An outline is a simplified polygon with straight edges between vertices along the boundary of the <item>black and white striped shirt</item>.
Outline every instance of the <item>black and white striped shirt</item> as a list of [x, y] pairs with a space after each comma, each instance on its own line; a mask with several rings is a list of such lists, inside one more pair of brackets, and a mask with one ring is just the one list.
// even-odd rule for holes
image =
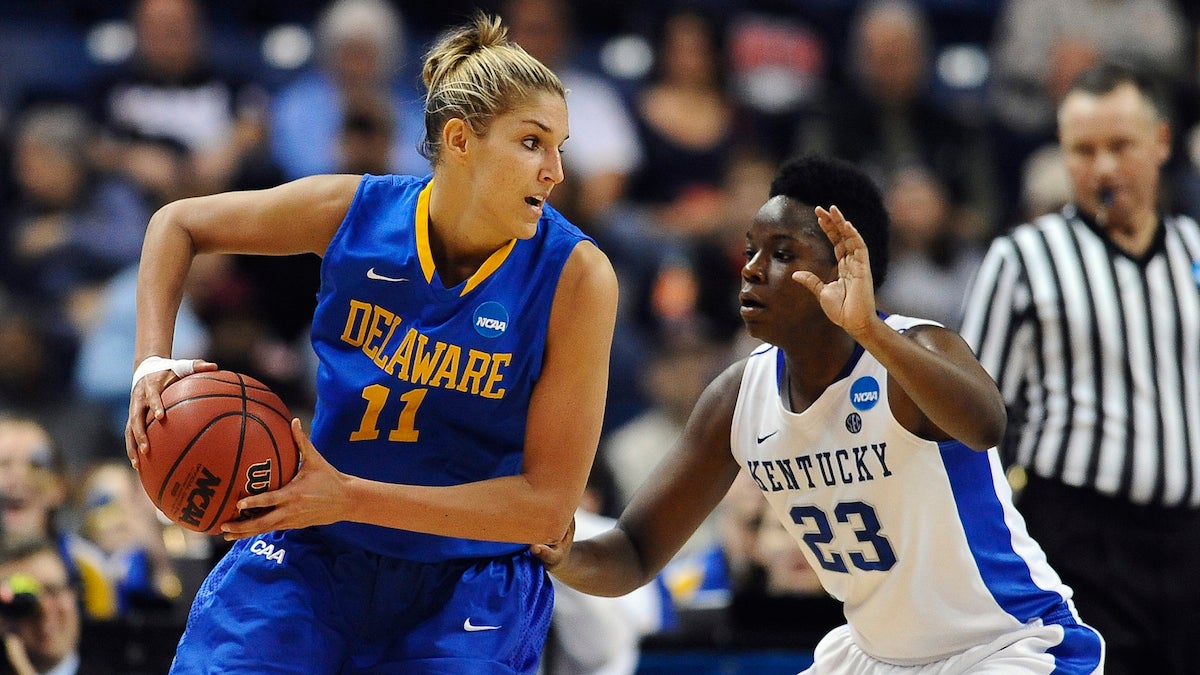
[[1200, 225], [1185, 216], [1166, 217], [1150, 250], [1139, 260], [1122, 253], [1070, 206], [1061, 213], [1044, 216], [993, 241], [967, 299], [962, 334], [999, 385], [1010, 412], [1008, 438], [1002, 451], [1006, 461], [1015, 461], [1036, 475], [1146, 505], [1200, 507]]

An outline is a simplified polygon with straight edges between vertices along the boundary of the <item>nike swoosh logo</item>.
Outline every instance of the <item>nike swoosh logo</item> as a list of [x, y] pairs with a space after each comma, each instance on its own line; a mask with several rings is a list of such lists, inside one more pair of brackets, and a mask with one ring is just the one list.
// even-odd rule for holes
[[400, 278], [384, 276], [376, 272], [374, 266], [367, 271], [366, 275], [368, 279], [390, 282], [405, 282], [409, 280], [406, 278]]
[[469, 632], [487, 631], [492, 630], [497, 630], [501, 628], [501, 626], [482, 625], [475, 625], [471, 623], [471, 619], [469, 617], [464, 621], [463, 630]]
[[760, 444], [778, 433], [778, 430], [764, 436], [756, 437], [757, 443]]

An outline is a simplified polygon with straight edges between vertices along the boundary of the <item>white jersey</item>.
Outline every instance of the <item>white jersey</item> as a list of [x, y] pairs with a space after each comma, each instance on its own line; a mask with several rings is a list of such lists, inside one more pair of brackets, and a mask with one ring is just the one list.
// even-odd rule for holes
[[[921, 439], [904, 429], [889, 411], [887, 371], [871, 354], [860, 349], [843, 376], [802, 413], [790, 412], [781, 393], [784, 354], [774, 346], [763, 346], [748, 358], [730, 432], [733, 454], [755, 480], [775, 512], [798, 543], [829, 593], [843, 601], [852, 639], [871, 657], [900, 665], [929, 663], [987, 643], [1036, 621], [1068, 624], [1078, 620], [1069, 599], [1071, 592], [1047, 564], [1041, 548], [1028, 536], [1023, 519], [1016, 510], [995, 449], [977, 453], [958, 441], [940, 443]], [[896, 330], [931, 322], [893, 315], [886, 322]]]

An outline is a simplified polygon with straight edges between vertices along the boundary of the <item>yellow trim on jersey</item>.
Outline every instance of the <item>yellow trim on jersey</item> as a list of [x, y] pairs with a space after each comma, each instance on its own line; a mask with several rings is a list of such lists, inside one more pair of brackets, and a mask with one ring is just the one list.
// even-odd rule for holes
[[506, 245], [494, 252], [466, 282], [460, 296], [464, 296], [485, 280], [496, 270], [501, 266], [515, 246], [517, 240], [514, 238]]
[[[418, 257], [426, 282], [431, 284], [436, 270], [429, 241], [428, 231], [429, 219], [429, 203], [433, 181], [431, 180], [418, 196], [415, 217], [415, 235]], [[485, 280], [502, 265], [515, 246], [517, 240], [515, 238], [493, 253], [465, 283], [459, 297], [465, 296]]]
[[419, 193], [415, 216], [415, 235], [418, 257], [426, 282], [431, 284], [435, 269], [428, 237], [429, 209], [429, 203], [433, 181], [431, 180], [427, 186]]

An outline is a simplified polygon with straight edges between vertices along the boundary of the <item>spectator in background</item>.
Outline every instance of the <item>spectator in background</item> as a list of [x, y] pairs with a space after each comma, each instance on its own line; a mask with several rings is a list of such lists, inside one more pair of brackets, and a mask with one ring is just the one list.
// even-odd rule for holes
[[[993, 33], [991, 56], [993, 70], [990, 100], [996, 124], [993, 130], [998, 171], [1006, 179], [1000, 186], [1004, 204], [1017, 204], [1020, 174], [1024, 159], [1036, 148], [1055, 141], [1055, 111], [1070, 83], [1079, 73], [1103, 60], [1125, 62], [1165, 81], [1173, 91], [1192, 92], [1195, 88], [1181, 86], [1190, 75], [1187, 49], [1193, 38], [1175, 0], [1010, 0], [1001, 4]], [[1008, 225], [1017, 222], [1015, 210], [1005, 214]]]
[[386, 99], [373, 92], [363, 92], [347, 99], [338, 135], [337, 148], [338, 171], [349, 173], [369, 173], [379, 175], [390, 172], [391, 150], [396, 134], [396, 122], [393, 110]]
[[985, 126], [971, 126], [942, 107], [931, 95], [932, 36], [928, 18], [919, 4], [910, 0], [871, 0], [862, 4], [853, 16], [849, 28], [849, 47], [846, 51], [847, 83], [829, 97], [826, 110], [802, 130], [801, 142], [806, 151], [833, 155], [855, 163], [883, 186], [894, 180], [894, 174], [911, 165], [925, 166], [943, 186], [957, 225], [968, 237], [989, 238], [996, 226], [995, 179]]
[[0, 660], [0, 673], [16, 675], [117, 675], [118, 671], [107, 664], [99, 653], [81, 651], [83, 624], [80, 609], [78, 587], [52, 541], [36, 538], [0, 547], [0, 627], [3, 631], [4, 653]]
[[737, 274], [743, 264], [745, 226], [767, 195], [775, 166], [756, 150], [739, 146], [726, 158], [720, 183], [687, 208], [686, 218], [670, 223], [658, 219], [659, 212], [652, 208], [625, 208], [616, 213], [602, 241], [613, 253], [622, 282], [623, 318], [649, 344], [682, 344], [696, 339], [726, 344], [742, 332], [742, 324], [734, 299], [738, 285]]
[[0, 297], [0, 416], [4, 415], [46, 421], [57, 446], [71, 449], [66, 459], [67, 470], [74, 471], [96, 458], [109, 455], [120, 445], [120, 436], [113, 433], [105, 423], [102, 412], [87, 402], [78, 400], [69, 394], [68, 376], [69, 365], [54, 348], [56, 338], [47, 331], [34, 313], [27, 307]]
[[32, 418], [16, 415], [1, 415], [0, 420], [0, 524], [0, 545], [11, 546], [46, 537], [54, 542], [73, 579], [79, 586], [86, 616], [97, 619], [112, 619], [119, 613], [115, 589], [103, 572], [103, 556], [95, 545], [75, 533], [69, 525], [70, 488], [73, 476], [68, 473], [65, 461], [47, 430]]
[[137, 473], [125, 461], [114, 459], [96, 463], [86, 471], [78, 491], [80, 535], [97, 546], [102, 556], [102, 570], [108, 581], [115, 589], [119, 615], [139, 614], [143, 619], [153, 617], [166, 618], [181, 593], [181, 582], [174, 569], [163, 540], [163, 528], [156, 509], [142, 486]]
[[883, 195], [892, 223], [889, 274], [878, 295], [880, 305], [890, 312], [933, 319], [956, 331], [961, 322], [963, 296], [983, 257], [983, 247], [962, 233], [946, 187], [935, 174], [922, 167], [914, 166], [895, 171]]
[[16, 121], [14, 139], [14, 170], [18, 193], [5, 211], [0, 279], [18, 300], [35, 310], [41, 322], [67, 352], [58, 356], [69, 360], [80, 330], [94, 318], [98, 288], [112, 275], [138, 259], [149, 211], [134, 185], [116, 175], [97, 172], [87, 156], [94, 136], [85, 112], [79, 106], [63, 103], [38, 105], [23, 112]]
[[572, 46], [577, 44], [570, 4], [565, 0], [506, 0], [501, 13], [510, 26], [510, 38], [557, 73], [568, 90], [567, 102], [571, 123], [571, 136], [564, 147], [564, 164], [570, 177], [555, 194], [555, 204], [587, 231], [595, 227], [596, 221], [625, 196], [629, 178], [643, 159], [640, 141], [627, 104], [615, 87], [601, 77], [586, 71], [575, 63]]
[[404, 61], [407, 55], [403, 17], [395, 4], [382, 0], [336, 0], [325, 7], [316, 24], [317, 53], [315, 66], [280, 89], [271, 105], [270, 145], [275, 162], [280, 166], [286, 179], [340, 171], [342, 159], [339, 148], [346, 119], [357, 103], [374, 99], [384, 100], [391, 111], [392, 129], [386, 173], [402, 173], [422, 176], [430, 173], [429, 162], [418, 153], [418, 146], [425, 133], [421, 92], [416, 87], [417, 79], [405, 76]]
[[828, 94], [828, 59], [826, 37], [804, 16], [810, 5], [799, 3], [758, 3], [757, 8], [738, 11], [730, 17], [726, 28], [728, 45], [727, 56], [732, 87], [738, 102], [743, 123], [739, 124], [739, 143], [752, 146], [776, 165], [793, 152], [797, 132], [818, 109], [820, 103]]
[[66, 348], [59, 345], [59, 340], [47, 331], [30, 308], [5, 296], [0, 302], [0, 409], [18, 409], [32, 413], [52, 405], [55, 399], [61, 395], [67, 376], [60, 371], [62, 355], [67, 353]]
[[758, 496], [757, 528], [752, 545], [751, 564], [743, 581], [734, 587], [729, 608], [729, 621], [735, 643], [744, 648], [776, 648], [787, 645], [817, 645], [824, 635], [845, 621], [842, 604], [825, 591], [816, 572], [783, 524], [774, 514], [769, 506]]
[[[134, 264], [127, 267], [108, 281], [100, 291], [95, 319], [85, 327], [80, 337], [80, 345], [71, 370], [71, 395], [97, 409], [113, 438], [122, 438], [128, 415], [129, 389], [129, 365], [135, 357], [136, 281], [138, 266]], [[209, 330], [196, 314], [193, 297], [197, 284], [205, 282], [205, 268], [228, 261], [202, 260], [195, 266], [183, 299], [176, 324], [173, 345], [182, 352], [200, 355], [208, 354]]]
[[125, 171], [143, 186], [157, 206], [175, 198], [272, 182], [275, 174], [265, 156], [267, 92], [262, 87], [214, 69], [207, 60], [207, 37], [202, 5], [194, 0], [137, 0], [131, 14], [136, 40], [135, 57], [119, 72], [100, 82], [96, 96], [97, 114], [108, 133], [101, 155], [105, 165]]
[[[696, 350], [695, 342], [707, 343], [710, 348], [725, 346], [744, 333], [736, 304], [737, 274], [744, 259], [744, 228], [768, 194], [775, 165], [752, 149], [737, 149], [729, 156], [719, 189], [692, 209], [687, 228], [668, 229], [658, 222], [653, 207], [630, 208], [629, 202], [615, 210], [599, 238], [611, 255], [622, 285], [609, 400], [606, 410], [607, 432], [632, 421], [630, 432], [617, 432], [624, 436], [662, 421], [650, 407], [659, 406], [646, 386], [656, 353], [681, 350], [685, 353]], [[626, 473], [617, 466], [619, 477]]]
[[738, 107], [727, 88], [726, 63], [722, 26], [715, 17], [694, 9], [671, 9], [662, 20], [654, 50], [655, 62], [651, 77], [639, 87], [634, 105], [634, 116], [639, 129], [644, 159], [629, 186], [629, 197], [636, 202], [654, 207], [662, 227], [678, 230], [696, 226], [696, 216], [716, 212], [711, 203], [715, 200], [734, 141]]
[[635, 418], [606, 434], [599, 452], [600, 461], [606, 464], [615, 484], [617, 503], [613, 504], [613, 513], [619, 513], [680, 433], [696, 401], [713, 374], [724, 365], [725, 353], [717, 343], [697, 341], [684, 344], [660, 344], [648, 358], [641, 371], [640, 383], [649, 406]]
[[1020, 202], [1022, 222], [1030, 222], [1045, 214], [1057, 212], [1072, 201], [1070, 180], [1060, 148], [1055, 144], [1041, 147], [1027, 157], [1022, 168]]
[[[726, 162], [720, 187], [720, 198], [716, 213], [707, 229], [690, 232], [686, 242], [687, 259], [696, 278], [695, 308], [697, 328], [702, 335], [721, 343], [726, 343], [743, 333], [743, 326], [735, 299], [739, 284], [738, 275], [745, 258], [745, 228], [769, 194], [771, 181], [778, 163], [754, 149], [739, 145]], [[658, 308], [659, 313], [667, 312], [666, 308]]]
[[759, 571], [757, 552], [757, 542], [762, 523], [764, 502], [757, 486], [747, 473], [741, 472], [712, 514], [711, 521], [714, 526], [714, 539], [698, 550], [680, 552], [665, 568], [661, 575], [671, 594], [672, 601], [680, 612], [699, 609], [728, 608], [735, 594], [739, 593]]
[[992, 243], [970, 295], [962, 333], [998, 384], [1009, 410], [1008, 434], [1002, 448], [1006, 461], [1023, 467], [1027, 482], [1017, 502], [1032, 535], [1043, 545], [1048, 560], [1075, 590], [1079, 609], [1106, 639], [1109, 675], [1144, 673], [1175, 674], [1200, 673], [1200, 587], [1194, 581], [1200, 551], [1200, 447], [1200, 227], [1192, 218], [1164, 213], [1159, 206], [1161, 172], [1172, 147], [1167, 105], [1149, 77], [1123, 67], [1105, 64], [1084, 72], [1066, 91], [1057, 114], [1060, 140], [1074, 199], [1065, 209], [1022, 225]]

